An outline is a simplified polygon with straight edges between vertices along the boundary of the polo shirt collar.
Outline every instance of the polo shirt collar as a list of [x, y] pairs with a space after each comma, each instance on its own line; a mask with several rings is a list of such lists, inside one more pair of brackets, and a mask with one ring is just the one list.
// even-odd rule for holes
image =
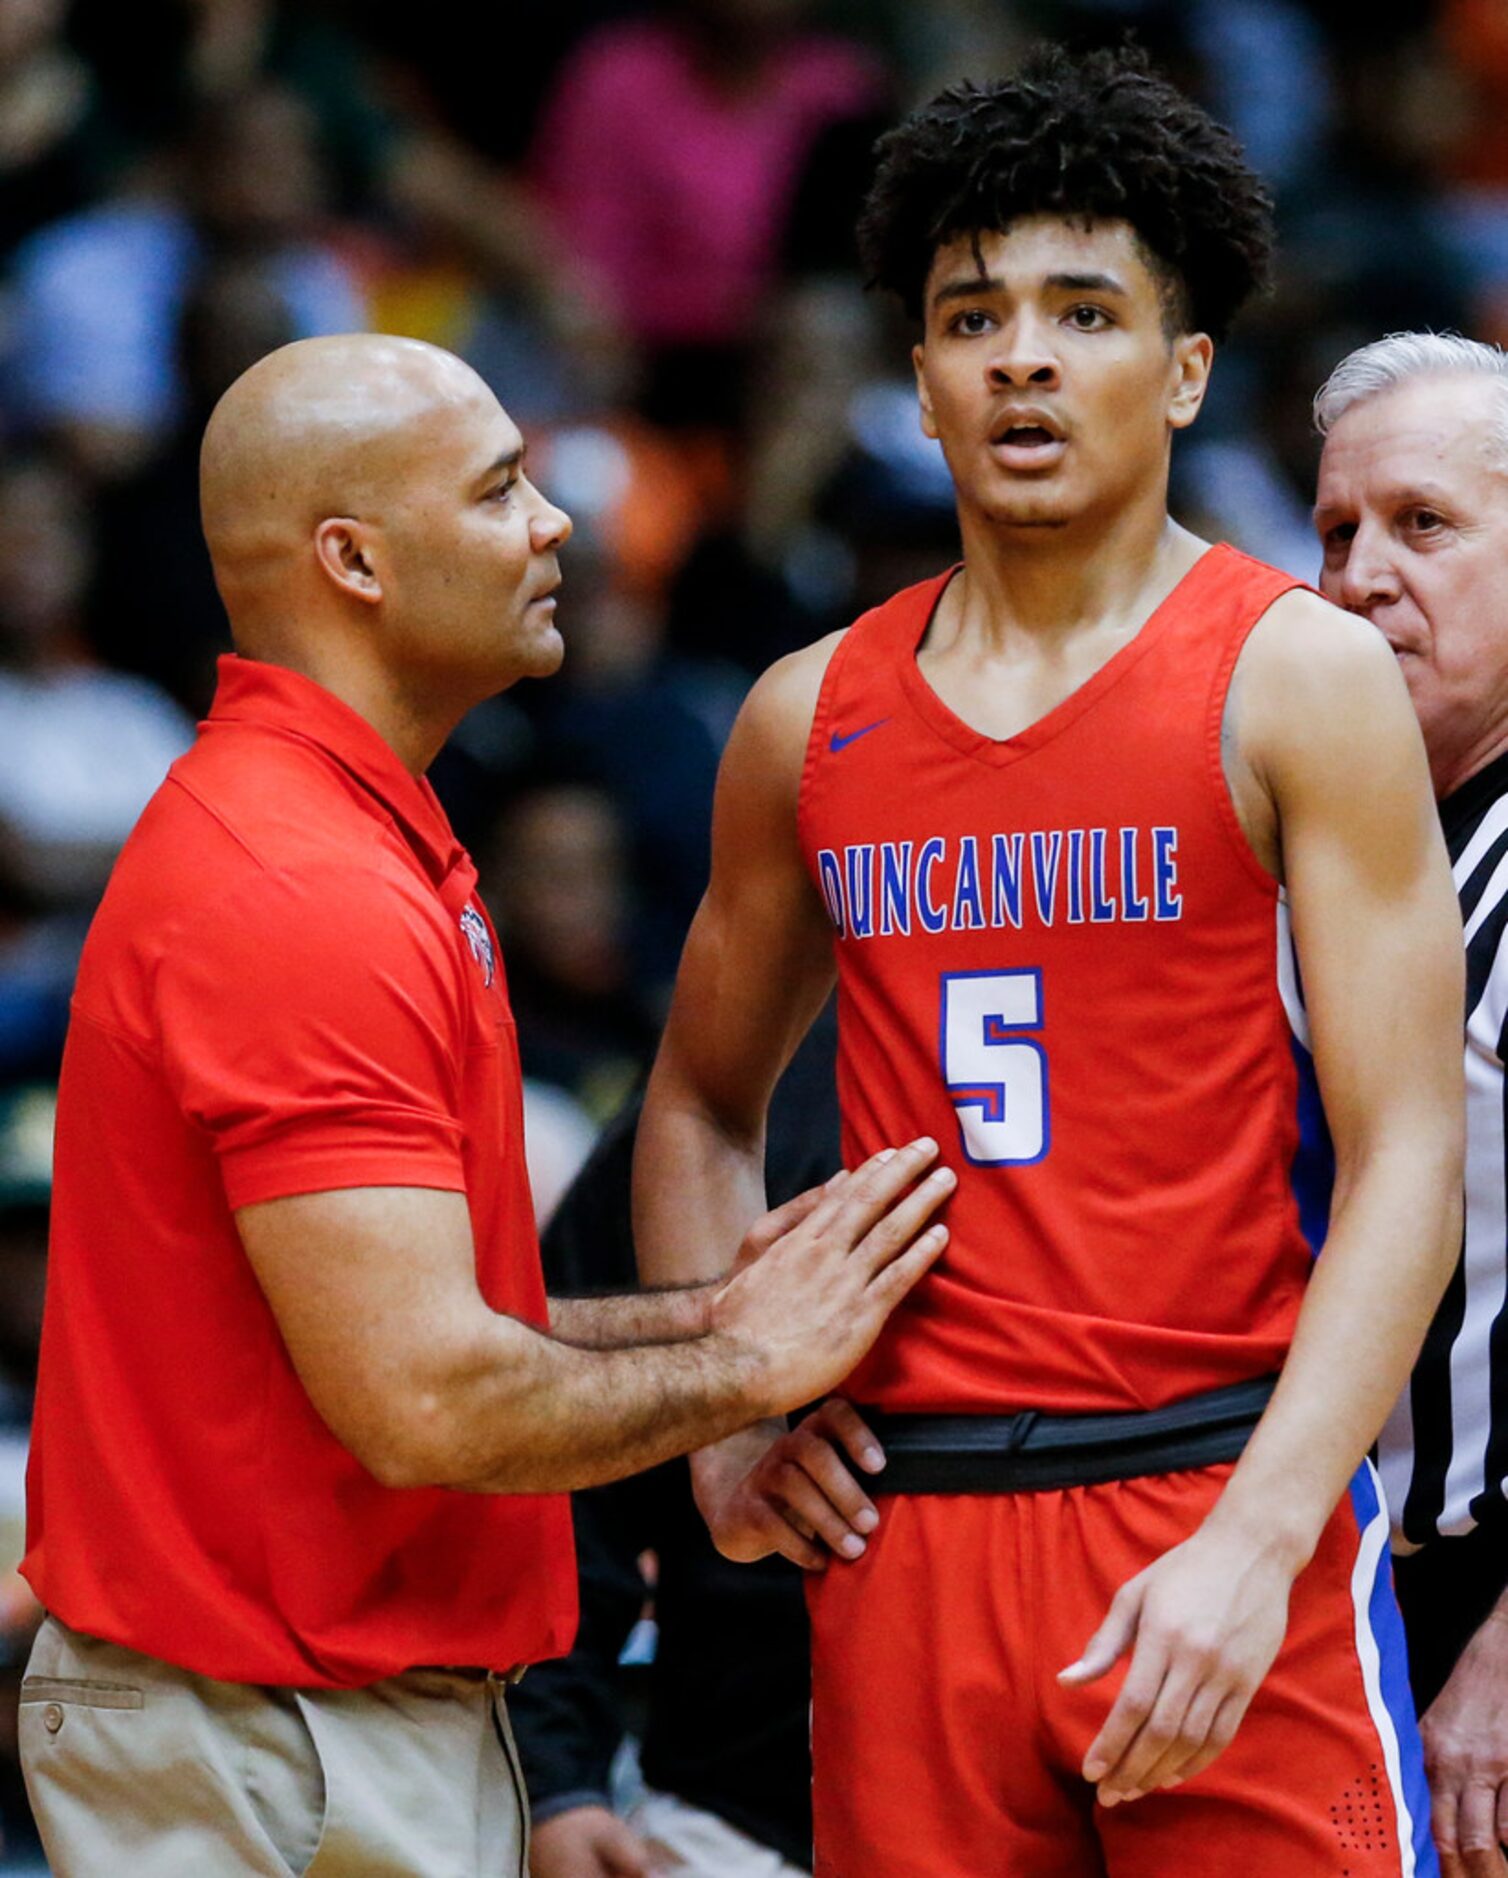
[[353, 709], [315, 681], [291, 669], [233, 654], [222, 654], [218, 660], [218, 680], [209, 723], [247, 723], [317, 746], [369, 793], [406, 838], [438, 890], [447, 887], [444, 898], [468, 898], [476, 878], [473, 865], [453, 833], [440, 802], [426, 779], [413, 777], [379, 733]]

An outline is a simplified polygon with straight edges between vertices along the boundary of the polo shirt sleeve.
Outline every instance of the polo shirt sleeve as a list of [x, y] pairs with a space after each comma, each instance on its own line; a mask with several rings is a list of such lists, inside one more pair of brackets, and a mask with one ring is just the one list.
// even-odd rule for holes
[[421, 883], [354, 868], [313, 880], [263, 870], [179, 933], [156, 973], [156, 1006], [166, 1079], [185, 1115], [211, 1138], [231, 1210], [270, 1199], [347, 1187], [414, 1186], [465, 1191], [459, 1099], [468, 1018], [440, 909]]

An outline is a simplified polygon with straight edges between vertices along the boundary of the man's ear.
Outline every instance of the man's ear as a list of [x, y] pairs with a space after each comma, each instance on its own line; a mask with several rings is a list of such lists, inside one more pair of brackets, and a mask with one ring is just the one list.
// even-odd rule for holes
[[315, 530], [314, 541], [316, 560], [322, 572], [346, 597], [368, 604], [376, 604], [384, 596], [375, 560], [370, 531], [366, 524], [349, 517], [330, 517], [320, 522]]
[[929, 392], [924, 375], [925, 347], [919, 342], [913, 346], [911, 357], [916, 380], [922, 432], [928, 437], [937, 440], [938, 434]]
[[1175, 341], [1173, 349], [1174, 382], [1168, 410], [1168, 420], [1171, 428], [1180, 429], [1190, 426], [1198, 414], [1207, 391], [1214, 353], [1213, 341], [1205, 333], [1183, 335]]

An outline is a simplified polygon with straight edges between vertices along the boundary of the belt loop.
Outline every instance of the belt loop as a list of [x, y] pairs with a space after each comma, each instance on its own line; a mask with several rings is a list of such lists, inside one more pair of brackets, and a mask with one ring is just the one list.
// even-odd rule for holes
[[1014, 1453], [1024, 1447], [1039, 1417], [1039, 1411], [1028, 1410], [1017, 1413], [1011, 1417], [1004, 1444], [1004, 1451]]

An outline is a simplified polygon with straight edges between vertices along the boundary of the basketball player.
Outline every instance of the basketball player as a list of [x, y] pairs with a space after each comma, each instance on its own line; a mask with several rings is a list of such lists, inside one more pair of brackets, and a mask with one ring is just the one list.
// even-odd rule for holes
[[[812, 1567], [816, 1868], [819, 1878], [1147, 1878], [1242, 1871], [1270, 1878], [1356, 1878], [1437, 1870], [1369, 1448], [1406, 1373], [1453, 1259], [1461, 1149], [1460, 934], [1419, 736], [1404, 687], [1377, 637], [1280, 573], [1183, 531], [1165, 509], [1171, 437], [1197, 418], [1216, 345], [1269, 262], [1269, 202], [1228, 135], [1131, 54], [1045, 52], [1004, 83], [949, 90], [887, 138], [861, 230], [869, 271], [922, 321], [914, 357], [923, 429], [940, 440], [956, 486], [964, 560], [768, 672], [743, 709], [721, 776], [711, 885], [690, 938], [639, 1141], [640, 1251], [649, 1278], [687, 1278], [757, 1210], [761, 1116], [771, 1082], [837, 974], [846, 1157], [924, 1125], [961, 1156], [949, 1248], [847, 1383], [885, 1447], [883, 1515], [823, 1440], [763, 1424], [697, 1457], [698, 1498], [721, 1547], [739, 1557], [778, 1549]], [[1333, 1138], [1336, 1178], [1326, 1251], [1314, 1269], [1291, 1179], [1309, 1043]], [[1289, 957], [1289, 915], [1309, 1018], [1302, 1039]], [[860, 1471], [869, 1436], [845, 1438]]]

